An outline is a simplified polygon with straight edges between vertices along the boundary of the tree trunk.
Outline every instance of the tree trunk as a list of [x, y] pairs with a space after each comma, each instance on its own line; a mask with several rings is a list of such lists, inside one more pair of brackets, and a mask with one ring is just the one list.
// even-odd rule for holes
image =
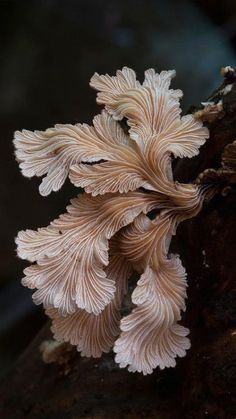
[[[234, 282], [236, 274], [236, 229], [235, 216], [236, 196], [234, 186], [227, 193], [218, 194], [209, 202], [195, 219], [181, 223], [172, 247], [172, 251], [179, 253], [187, 270], [189, 283], [187, 305], [187, 311], [182, 323], [190, 328], [191, 348], [184, 359], [177, 359], [177, 368], [161, 371], [157, 368], [151, 376], [146, 376], [121, 369], [114, 363], [112, 354], [105, 355], [99, 360], [82, 358], [74, 349], [66, 354], [60, 363], [44, 364], [39, 349], [40, 343], [45, 339], [52, 338], [48, 324], [31, 344], [5, 379], [0, 388], [0, 419], [15, 419], [28, 418], [32, 419], [121, 418], [198, 419], [204, 418], [219, 419], [232, 419], [236, 417], [236, 325], [235, 286]], [[206, 168], [219, 168], [224, 146], [236, 139], [236, 93], [235, 72], [227, 72], [224, 84], [212, 95], [211, 100], [216, 103], [221, 99], [223, 103], [223, 111], [212, 122], [208, 122], [211, 137], [201, 149], [199, 156], [192, 159], [181, 159], [175, 166], [175, 178], [180, 181], [191, 181]], [[225, 94], [224, 87], [232, 85], [232, 89]]]

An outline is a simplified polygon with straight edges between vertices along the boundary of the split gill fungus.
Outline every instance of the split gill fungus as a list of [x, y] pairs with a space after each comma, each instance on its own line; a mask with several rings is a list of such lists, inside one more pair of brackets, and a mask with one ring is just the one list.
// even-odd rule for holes
[[[14, 141], [17, 160], [24, 176], [44, 176], [38, 191], [44, 196], [60, 189], [68, 176], [74, 185], [85, 190], [72, 200], [67, 211], [47, 227], [19, 232], [16, 242], [19, 257], [35, 263], [24, 270], [23, 285], [36, 290], [33, 295], [34, 303], [43, 305], [52, 321], [52, 331], [56, 340], [68, 342], [76, 346], [84, 357], [99, 357], [113, 347], [116, 362], [123, 368], [149, 375], [158, 365], [161, 369], [175, 366], [177, 356], [183, 357], [190, 346], [189, 330], [179, 324], [185, 305], [187, 283], [185, 270], [178, 255], [169, 253], [170, 243], [179, 223], [198, 214], [201, 208], [208, 189], [208, 183], [183, 184], [173, 180], [172, 165], [173, 158], [194, 157], [209, 136], [208, 129], [192, 114], [181, 116], [180, 100], [183, 92], [169, 88], [176, 71], [163, 71], [159, 74], [152, 69], [146, 70], [143, 85], [138, 81], [133, 70], [125, 67], [114, 76], [94, 74], [89, 84], [98, 91], [97, 102], [105, 108], [94, 118], [92, 127], [86, 124], [59, 124], [45, 131], [16, 131]], [[141, 275], [132, 294], [133, 310], [121, 319], [120, 310], [123, 298], [128, 290], [128, 281], [134, 271]], [[124, 119], [128, 127], [127, 133], [122, 128], [120, 121]], [[151, 211], [156, 214], [154, 218], [148, 216]]]

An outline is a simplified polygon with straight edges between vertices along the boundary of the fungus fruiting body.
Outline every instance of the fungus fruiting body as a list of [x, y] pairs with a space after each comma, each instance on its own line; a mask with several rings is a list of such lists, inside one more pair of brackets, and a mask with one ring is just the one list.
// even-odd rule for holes
[[[196, 215], [201, 208], [205, 193], [200, 185], [179, 183], [173, 180], [172, 158], [194, 157], [208, 137], [208, 129], [192, 115], [182, 116], [179, 102], [183, 92], [168, 88], [175, 71], [163, 71], [159, 74], [152, 70], [146, 70], [143, 85], [137, 80], [134, 70], [125, 67], [114, 76], [94, 74], [89, 85], [98, 91], [97, 102], [105, 108], [94, 118], [92, 126], [84, 124], [59, 124], [45, 131], [16, 131], [15, 139], [16, 156], [23, 174], [28, 177], [45, 176], [38, 190], [44, 196], [61, 188], [67, 176], [75, 186], [84, 188], [84, 192], [72, 200], [65, 213], [44, 229], [20, 231], [16, 240], [19, 257], [35, 263], [25, 269], [25, 276], [22, 281], [23, 285], [36, 290], [33, 295], [34, 303], [43, 305], [52, 321], [52, 330], [56, 339], [76, 345], [83, 356], [99, 357], [113, 347], [116, 361], [122, 368], [128, 366], [129, 371], [149, 374], [158, 366], [162, 368], [175, 366], [177, 356], [183, 357], [191, 344], [187, 336], [189, 331], [178, 323], [185, 308], [186, 288], [186, 273], [178, 255], [168, 253], [171, 238], [180, 222]], [[133, 310], [121, 319], [120, 310], [123, 298], [128, 289], [128, 281], [134, 271], [141, 275], [132, 294]], [[119, 121], [124, 120], [128, 127], [128, 132], [124, 131]]]

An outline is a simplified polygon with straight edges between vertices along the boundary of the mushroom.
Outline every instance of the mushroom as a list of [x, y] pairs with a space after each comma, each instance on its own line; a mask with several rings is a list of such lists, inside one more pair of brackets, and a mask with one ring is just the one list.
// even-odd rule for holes
[[[22, 281], [23, 285], [36, 290], [33, 295], [34, 303], [43, 305], [52, 321], [52, 329], [55, 339], [76, 345], [82, 356], [99, 357], [114, 346], [116, 362], [122, 367], [128, 366], [129, 371], [149, 374], [158, 366], [162, 368], [175, 366], [175, 356], [184, 356], [190, 345], [187, 329], [177, 323], [181, 320], [181, 311], [185, 310], [186, 286], [186, 273], [179, 256], [169, 253], [171, 238], [180, 222], [194, 216], [200, 211], [204, 198], [205, 188], [197, 184], [183, 184], [173, 180], [172, 158], [194, 157], [209, 136], [208, 129], [193, 115], [181, 116], [180, 101], [183, 92], [169, 88], [176, 71], [163, 71], [159, 74], [152, 69], [146, 71], [143, 84], [137, 81], [134, 70], [125, 67], [114, 76], [94, 74], [89, 84], [98, 91], [97, 102], [105, 107], [94, 119], [92, 127], [85, 124], [59, 124], [45, 131], [16, 131], [14, 140], [16, 156], [23, 174], [28, 177], [44, 176], [39, 191], [43, 196], [60, 189], [68, 175], [73, 185], [84, 188], [84, 193], [73, 199], [66, 212], [47, 227], [19, 232], [16, 242], [19, 257], [36, 263], [24, 269], [25, 276]], [[120, 309], [123, 297], [127, 290], [128, 280], [135, 270], [141, 276], [132, 294], [132, 302], [136, 306], [131, 313], [121, 319]], [[129, 132], [124, 131], [119, 121], [125, 119]]]

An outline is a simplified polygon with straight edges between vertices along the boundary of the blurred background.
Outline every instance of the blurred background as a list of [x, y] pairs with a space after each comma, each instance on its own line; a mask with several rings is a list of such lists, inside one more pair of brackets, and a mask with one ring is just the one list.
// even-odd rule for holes
[[39, 179], [24, 179], [15, 161], [12, 140], [14, 131], [26, 128], [43, 130], [57, 123], [91, 122], [93, 115], [100, 111], [95, 101], [95, 92], [89, 88], [89, 81], [94, 72], [114, 74], [116, 70], [125, 65], [134, 68], [141, 80], [145, 69], [152, 67], [159, 71], [163, 69], [176, 69], [178, 73], [173, 85], [184, 90], [183, 109], [205, 100], [210, 93], [221, 81], [219, 71], [222, 66], [229, 65], [235, 66], [236, 50], [236, 2], [232, 0], [200, 0], [66, 0], [0, 1], [0, 50], [1, 54], [0, 77], [1, 158], [0, 195], [1, 232], [0, 237], [0, 375], [14, 366], [14, 361], [25, 348], [46, 320], [41, 308], [33, 306], [29, 291], [21, 286], [22, 270], [27, 264], [16, 257], [14, 239], [19, 229], [43, 227], [64, 211], [70, 199], [78, 193], [68, 181], [61, 191], [43, 199], [38, 192]]

